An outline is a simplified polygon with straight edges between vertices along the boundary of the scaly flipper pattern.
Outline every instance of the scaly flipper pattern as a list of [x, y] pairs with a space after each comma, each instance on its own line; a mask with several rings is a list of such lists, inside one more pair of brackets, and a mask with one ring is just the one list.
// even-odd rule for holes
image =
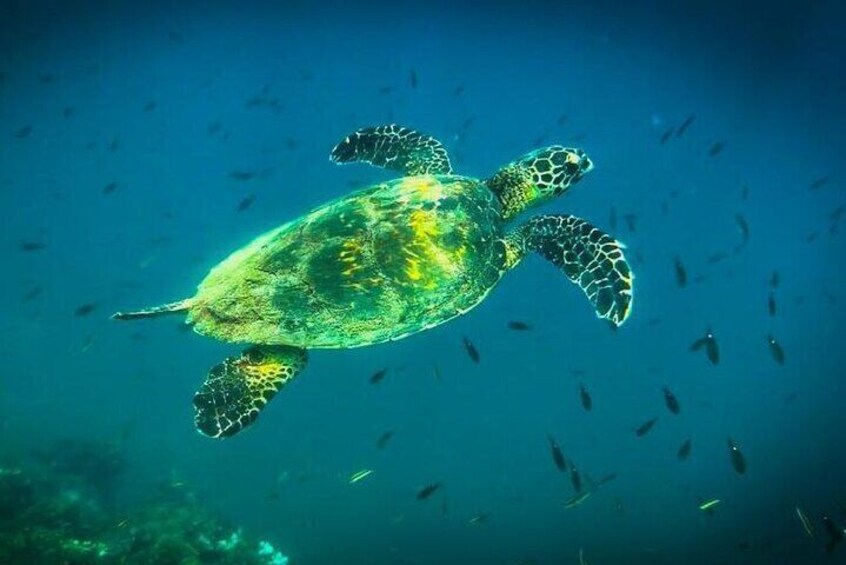
[[387, 169], [401, 172], [405, 175], [440, 174], [452, 174], [452, 167], [446, 150], [438, 140], [405, 127], [394, 124], [363, 128], [349, 135], [331, 150], [330, 160], [336, 163], [364, 162]]

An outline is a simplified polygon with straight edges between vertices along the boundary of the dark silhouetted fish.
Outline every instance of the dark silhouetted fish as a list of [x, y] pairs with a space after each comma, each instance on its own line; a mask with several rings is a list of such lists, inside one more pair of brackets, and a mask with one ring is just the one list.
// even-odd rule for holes
[[665, 145], [667, 141], [671, 138], [675, 130], [674, 127], [670, 127], [663, 133], [660, 139], [660, 145]]
[[568, 120], [568, 115], [566, 114], [560, 114], [557, 119], [557, 125], [560, 126], [564, 126]]
[[684, 461], [688, 459], [690, 455], [692, 446], [692, 440], [689, 438], [682, 444], [678, 450], [677, 455], [677, 460]]
[[749, 225], [744, 216], [740, 214], [735, 214], [735, 220], [741, 233], [741, 246], [745, 246], [748, 242], [750, 234]]
[[42, 294], [43, 288], [39, 285], [34, 285], [25, 292], [21, 299], [21, 302], [25, 303], [33, 300]]
[[749, 189], [748, 185], [744, 184], [741, 187], [741, 200], [745, 202], [748, 198], [749, 194]]
[[676, 137], [681, 137], [692, 124], [695, 120], [695, 116], [691, 115], [685, 119], [683, 123], [680, 125], [676, 131]]
[[775, 316], [777, 313], [777, 304], [775, 294], [771, 292], [768, 298], [768, 312], [771, 317]]
[[676, 282], [678, 287], [681, 288], [685, 287], [687, 283], [687, 273], [685, 268], [681, 261], [678, 257], [674, 257], [674, 265]]
[[636, 232], [636, 225], [637, 215], [629, 213], [631, 214], [625, 214], [623, 217], [627, 225], [627, 227], [630, 232]]
[[830, 554], [834, 551], [838, 544], [842, 543], [846, 534], [843, 529], [836, 525], [831, 518], [823, 514], [822, 520], [825, 531], [829, 537], [826, 546], [826, 552]]
[[810, 190], [816, 190], [826, 185], [829, 181], [831, 177], [825, 176], [824, 177], [820, 177], [812, 181], [809, 187]]
[[380, 435], [376, 442], [376, 446], [378, 449], [382, 449], [389, 443], [393, 436], [395, 432], [394, 430], [388, 430]]
[[487, 523], [489, 516], [490, 515], [486, 513], [482, 513], [472, 517], [468, 522], [469, 524], [474, 525], [478, 525]]
[[144, 113], [145, 112], [149, 112], [153, 111], [157, 107], [157, 103], [152, 100], [147, 102], [143, 108]]
[[475, 363], [480, 363], [480, 356], [478, 351], [474, 344], [465, 336], [463, 339], [463, 343], [465, 350], [470, 358]]
[[609, 218], [609, 226], [612, 232], [616, 230], [617, 224], [617, 214], [616, 209], [613, 205], [610, 209]]
[[777, 289], [780, 283], [780, 276], [778, 271], [774, 270], [771, 275], [769, 283], [771, 289]]
[[507, 323], [507, 328], [517, 331], [528, 331], [532, 329], [532, 326], [522, 321], [516, 320], [512, 320]]
[[416, 89], [418, 85], [418, 77], [416, 71], [413, 69], [411, 69], [409, 75], [409, 83], [412, 89]]
[[718, 141], [713, 143], [708, 152], [708, 157], [714, 157], [718, 155], [724, 150], [725, 144], [723, 141]]
[[19, 250], [26, 252], [31, 252], [43, 250], [47, 247], [47, 244], [42, 241], [30, 240], [26, 240], [19, 243]]
[[570, 478], [573, 489], [577, 492], [582, 492], [582, 481], [581, 476], [577, 468], [571, 462], [570, 467]]
[[553, 460], [557, 468], [562, 472], [566, 472], [567, 468], [567, 464], [562, 452], [557, 442], [554, 437], [550, 434], [548, 434], [548, 440]]
[[62, 112], [62, 116], [65, 118], [69, 118], [73, 115], [75, 111], [73, 107], [68, 106], [64, 108]]
[[387, 373], [387, 368], [382, 368], [384, 369], [380, 369], [373, 373], [369, 379], [369, 383], [374, 385], [377, 384], [383, 380]]
[[391, 86], [383, 86], [378, 89], [378, 93], [383, 95], [388, 94], [390, 94], [395, 89]]
[[459, 85], [453, 90], [453, 95], [457, 97], [463, 94], [463, 93], [465, 89], [464, 85]]
[[646, 421], [638, 427], [635, 431], [636, 437], [642, 437], [649, 433], [654, 426], [657, 421], [657, 417]]
[[118, 150], [119, 146], [119, 139], [116, 135], [112, 140], [109, 145], [109, 148], [110, 152], [115, 152]]
[[767, 337], [770, 353], [773, 358], [778, 364], [783, 365], [785, 362], [785, 356], [784, 351], [782, 347], [774, 337], [770, 333]]
[[104, 194], [107, 195], [112, 193], [115, 192], [118, 187], [118, 183], [116, 181], [112, 181], [105, 185], [101, 191], [103, 195]]
[[709, 360], [713, 365], [717, 365], [720, 359], [719, 346], [711, 330], [709, 328], [703, 337], [693, 342], [690, 347], [690, 351], [698, 351], [704, 347]]
[[680, 405], [676, 397], [667, 386], [663, 387], [663, 391], [665, 403], [669, 411], [674, 414], [679, 414], [680, 410]]
[[739, 448], [731, 438], [728, 438], [727, 442], [729, 449], [731, 462], [733, 467], [737, 473], [742, 475], [746, 473], [747, 466], [745, 458]]
[[245, 211], [250, 208], [254, 201], [256, 197], [255, 193], [250, 193], [242, 199], [239, 203], [237, 207], [237, 212], [241, 212]]
[[247, 181], [252, 179], [256, 176], [255, 172], [239, 170], [228, 172], [228, 176], [233, 179], [239, 181]]
[[462, 123], [460, 127], [461, 130], [464, 131], [468, 130], [475, 122], [475, 118], [474, 116], [470, 116], [466, 118], [465, 118]]
[[210, 123], [207, 128], [207, 133], [209, 136], [213, 136], [220, 132], [222, 128], [222, 124], [216, 121]]
[[423, 500], [427, 499], [433, 495], [437, 491], [441, 488], [441, 483], [435, 483], [426, 486], [422, 488], [418, 491], [416, 496], [417, 500]]
[[588, 391], [584, 385], [580, 383], [580, 398], [582, 406], [586, 411], [591, 411], [593, 405], [592, 403], [592, 399]]
[[33, 130], [33, 126], [27, 125], [15, 130], [12, 134], [14, 138], [19, 139], [23, 139], [29, 137]]
[[85, 303], [76, 308], [74, 315], [78, 317], [83, 317], [88, 315], [92, 313], [97, 307], [97, 303]]
[[717, 252], [707, 257], [707, 263], [712, 265], [717, 264], [723, 261], [729, 257], [728, 253], [722, 252]]

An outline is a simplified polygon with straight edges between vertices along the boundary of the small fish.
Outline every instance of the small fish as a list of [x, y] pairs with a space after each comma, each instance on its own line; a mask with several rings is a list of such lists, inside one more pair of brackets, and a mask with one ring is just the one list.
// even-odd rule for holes
[[19, 139], [23, 139], [29, 137], [33, 130], [33, 126], [27, 125], [15, 130], [12, 134], [14, 138]]
[[478, 525], [487, 523], [489, 516], [490, 515], [486, 513], [482, 513], [472, 517], [468, 521], [469, 524], [474, 525]]
[[627, 225], [628, 230], [633, 233], [636, 232], [636, 225], [637, 215], [629, 213], [631, 214], [625, 214], [623, 217]]
[[665, 145], [667, 141], [671, 138], [675, 130], [675, 128], [674, 127], [670, 127], [663, 133], [660, 139], [660, 145]]
[[700, 349], [704, 346], [709, 360], [713, 365], [717, 365], [719, 362], [720, 356], [718, 343], [710, 329], [708, 329], [703, 337], [697, 340], [691, 344], [690, 349], [692, 351], [696, 351]]
[[769, 348], [771, 355], [776, 362], [782, 366], [785, 362], [785, 356], [784, 351], [782, 347], [774, 337], [770, 333], [767, 337]]
[[810, 185], [808, 190], [816, 190], [826, 185], [829, 181], [831, 177], [825, 176], [824, 177], [820, 177], [813, 180]]
[[38, 78], [39, 82], [43, 84], [49, 84], [53, 82], [55, 78], [55, 75], [51, 73], [43, 73], [38, 76]]
[[442, 378], [441, 371], [438, 365], [434, 365], [433, 368], [433, 375], [436, 381], [439, 382], [443, 379]]
[[464, 131], [468, 130], [475, 122], [475, 118], [474, 116], [470, 116], [466, 118], [465, 118], [462, 123], [460, 127], [461, 130]]
[[118, 187], [118, 183], [116, 181], [112, 181], [107, 184], [102, 188], [101, 193], [107, 195], [112, 193], [115, 192]]
[[552, 435], [548, 434], [548, 440], [550, 447], [551, 453], [555, 464], [559, 471], [563, 472], [567, 472], [567, 464], [562, 452], [556, 440]]
[[118, 137], [115, 136], [112, 140], [109, 145], [109, 148], [110, 152], [116, 152], [119, 147], [119, 141]]
[[748, 185], [744, 184], [741, 187], [741, 200], [745, 202], [748, 198], [749, 194], [749, 189]]
[[846, 532], [838, 526], [827, 516], [823, 514], [822, 520], [825, 530], [829, 537], [829, 539], [826, 545], [826, 552], [830, 554], [833, 552], [837, 545], [843, 541]]
[[144, 113], [145, 112], [150, 112], [154, 110], [157, 106], [156, 102], [151, 100], [147, 102], [143, 108]]
[[580, 397], [582, 406], [585, 411], [592, 411], [592, 399], [588, 391], [584, 385], [580, 383]]
[[528, 331], [532, 329], [532, 326], [527, 323], [520, 321], [516, 320], [512, 320], [507, 323], [507, 328], [517, 331]]
[[431, 496], [442, 487], [440, 483], [435, 483], [423, 487], [417, 492], [416, 497], [417, 500], [423, 500], [427, 499]]
[[564, 507], [569, 509], [576, 507], [580, 505], [588, 498], [593, 494], [593, 491], [587, 490], [583, 490], [585, 491], [578, 492], [570, 498], [564, 502]]
[[730, 256], [724, 252], [717, 252], [707, 257], [707, 264], [713, 265], [722, 262]]
[[373, 385], [377, 384], [383, 380], [387, 373], [387, 369], [383, 368], [384, 369], [380, 369], [373, 373], [369, 379], [369, 383]]
[[780, 276], [778, 271], [774, 270], [771, 275], [769, 282], [770, 288], [775, 289], [779, 287], [780, 281]]
[[688, 277], [686, 269], [679, 258], [677, 256], [674, 260], [674, 265], [676, 281], [678, 287], [682, 288], [686, 286]]
[[657, 417], [646, 421], [638, 427], [635, 431], [636, 437], [642, 437], [649, 433], [654, 426], [657, 421]]
[[466, 351], [468, 355], [474, 363], [480, 363], [480, 356], [478, 351], [474, 344], [465, 336], [463, 339], [463, 344]]
[[750, 232], [748, 223], [743, 215], [739, 213], [735, 215], [735, 220], [740, 230], [742, 239], [741, 246], [744, 246], [748, 243]]
[[699, 510], [707, 512], [712, 512], [715, 506], [721, 503], [721, 499], [711, 499], [707, 501], [701, 502], [699, 505]]
[[714, 157], [720, 154], [725, 147], [725, 143], [722, 141], [714, 142], [708, 151], [708, 157]]
[[232, 171], [227, 175], [231, 178], [238, 181], [247, 181], [253, 179], [256, 175], [256, 173], [248, 171], [236, 170], [237, 171]]
[[383, 449], [387, 445], [394, 435], [395, 430], [389, 430], [382, 433], [379, 437], [376, 442], [376, 447], [379, 449]]
[[250, 193], [242, 199], [239, 203], [237, 207], [237, 212], [241, 212], [245, 211], [249, 209], [253, 203], [256, 197], [255, 193]]
[[411, 69], [409, 75], [409, 83], [412, 89], [416, 89], [418, 85], [418, 77], [416, 71], [413, 69]]
[[737, 473], [742, 475], [745, 474], [747, 467], [746, 461], [744, 456], [738, 447], [731, 438], [728, 438], [727, 443], [729, 448], [731, 461], [733, 467]]
[[47, 244], [41, 241], [30, 240], [26, 240], [19, 243], [19, 250], [26, 252], [40, 251], [46, 248]]
[[669, 411], [674, 414], [679, 414], [680, 410], [680, 405], [676, 397], [669, 388], [665, 386], [663, 389], [665, 403]]
[[616, 209], [613, 205], [610, 210], [609, 217], [609, 226], [612, 232], [616, 230], [617, 224], [617, 216]]
[[459, 85], [454, 89], [453, 94], [453, 96], [457, 97], [462, 95], [463, 94], [465, 89], [464, 85]]
[[378, 89], [378, 93], [384, 95], [391, 93], [395, 89], [391, 86], [383, 86]]
[[23, 303], [29, 302], [33, 300], [42, 294], [43, 289], [40, 285], [35, 285], [25, 292], [21, 299]]
[[353, 473], [348, 480], [348, 484], [353, 484], [358, 482], [362, 480], [373, 473], [373, 470], [369, 469], [363, 469], [363, 470]]
[[677, 138], [681, 137], [692, 124], [695, 119], [695, 115], [691, 115], [685, 119], [676, 131], [676, 136]]
[[68, 106], [63, 109], [62, 114], [63, 118], [69, 118], [74, 115], [75, 109], [72, 107]]
[[768, 312], [771, 317], [775, 316], [777, 312], [777, 304], [776, 299], [774, 293], [770, 292], [768, 299]]
[[78, 317], [82, 317], [86, 316], [90, 314], [97, 308], [98, 304], [96, 303], [85, 303], [76, 308], [73, 314]]
[[573, 489], [577, 492], [582, 492], [582, 481], [581, 476], [578, 470], [575, 465], [574, 466], [571, 461], [570, 468], [570, 478]]
[[212, 136], [216, 135], [222, 128], [222, 124], [219, 122], [213, 122], [208, 125], [207, 130], [207, 135]]
[[680, 461], [684, 461], [688, 459], [690, 455], [692, 446], [692, 439], [688, 438], [679, 448], [677, 454], [677, 459]]
[[802, 526], [806, 533], [809, 538], [814, 538], [814, 530], [812, 525], [807, 517], [803, 511], [797, 506], [795, 509], [798, 517]]
[[568, 120], [568, 115], [566, 114], [563, 114], [559, 115], [556, 122], [559, 127], [564, 126]]

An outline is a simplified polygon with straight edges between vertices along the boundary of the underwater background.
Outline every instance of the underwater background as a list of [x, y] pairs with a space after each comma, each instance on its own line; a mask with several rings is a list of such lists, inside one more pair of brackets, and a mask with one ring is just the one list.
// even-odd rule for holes
[[[846, 523], [844, 368], [846, 51], [840, 2], [655, 2], [515, 3], [105, 3], [3, 2], [0, 12], [0, 249], [4, 258], [0, 283], [0, 562], [19, 562], [245, 562], [263, 540], [264, 562], [300, 564], [830, 563], [846, 560], [846, 543], [833, 546], [823, 516], [840, 532]], [[615, 332], [596, 316], [578, 288], [540, 257], [528, 257], [477, 309], [442, 326], [393, 343], [358, 349], [313, 351], [304, 374], [279, 394], [248, 431], [223, 441], [204, 438], [193, 427], [191, 399], [210, 367], [241, 349], [184, 331], [179, 316], [127, 324], [109, 320], [111, 313], [189, 297], [209, 268], [253, 237], [341, 195], [397, 175], [362, 164], [337, 167], [327, 160], [332, 146], [359, 127], [398, 122], [441, 139], [459, 173], [483, 179], [530, 149], [555, 143], [584, 148], [596, 168], [564, 196], [535, 211], [577, 214], [624, 242], [636, 277], [632, 318]], [[582, 496], [551, 456], [550, 436], [582, 478]], [[679, 400], [678, 415], [667, 409], [664, 386]], [[705, 355], [712, 343], [720, 346], [718, 364]], [[479, 353], [475, 363], [463, 344], [467, 338]], [[172, 552], [156, 553], [165, 534]], [[691, 349], [709, 330], [711, 343]]]

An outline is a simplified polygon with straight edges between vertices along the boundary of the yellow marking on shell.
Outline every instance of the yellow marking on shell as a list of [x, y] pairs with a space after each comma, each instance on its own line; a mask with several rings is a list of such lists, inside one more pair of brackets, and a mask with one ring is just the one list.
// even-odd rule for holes
[[398, 194], [400, 202], [407, 204], [411, 202], [430, 201], [436, 202], [444, 198], [444, 186], [436, 178], [427, 175], [410, 177], [403, 180], [399, 188]]
[[462, 245], [453, 250], [449, 250], [442, 248], [437, 238], [442, 232], [438, 223], [439, 219], [436, 210], [415, 210], [410, 214], [409, 222], [412, 233], [412, 240], [402, 249], [406, 256], [405, 260], [406, 266], [405, 272], [408, 279], [417, 283], [425, 289], [436, 289], [443, 274], [453, 274], [460, 269], [466, 255], [466, 247]]

